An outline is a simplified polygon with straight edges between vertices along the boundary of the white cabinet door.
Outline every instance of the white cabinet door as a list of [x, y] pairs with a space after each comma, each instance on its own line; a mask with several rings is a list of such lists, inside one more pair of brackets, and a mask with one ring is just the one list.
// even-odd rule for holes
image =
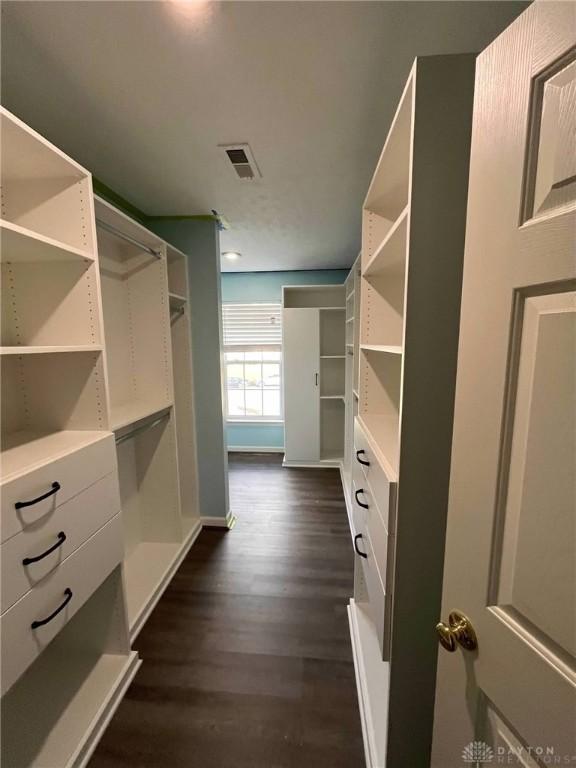
[[283, 322], [283, 354], [285, 445], [285, 456], [287, 461], [298, 462], [319, 461], [320, 455], [319, 344], [319, 309], [284, 309]]
[[[468, 208], [442, 616], [444, 647], [439, 658], [432, 767], [445, 768], [466, 763], [523, 766], [576, 765], [576, 570], [574, 472], [576, 453], [576, 292], [576, 165], [573, 145], [576, 110], [576, 4], [561, 2], [535, 2], [478, 58]], [[464, 611], [477, 633], [477, 650], [468, 649], [455, 616], [447, 621], [452, 610]]]

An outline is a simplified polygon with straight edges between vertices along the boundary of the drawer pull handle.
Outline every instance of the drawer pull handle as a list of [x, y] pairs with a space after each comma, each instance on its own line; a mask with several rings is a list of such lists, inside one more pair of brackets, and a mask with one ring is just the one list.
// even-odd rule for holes
[[359, 500], [359, 494], [364, 493], [364, 489], [362, 487], [361, 489], [357, 489], [355, 492], [355, 496], [356, 502], [359, 506], [365, 509], [369, 509], [369, 505]]
[[366, 451], [362, 449], [356, 451], [356, 457], [358, 462], [362, 465], [366, 466], [370, 466], [370, 462], [366, 460], [361, 459], [360, 457], [361, 455], [365, 455]]
[[22, 564], [26, 566], [36, 562], [39, 562], [57, 549], [66, 541], [66, 537], [65, 533], [61, 531], [57, 536], [57, 542], [44, 552], [42, 554], [32, 557], [27, 557], [22, 560]]
[[67, 605], [69, 603], [73, 596], [72, 590], [70, 588], [66, 588], [64, 591], [65, 598], [61, 605], [57, 608], [54, 612], [44, 619], [33, 621], [31, 625], [31, 629], [36, 629], [47, 624], [53, 620]]
[[362, 534], [360, 533], [355, 535], [354, 540], [354, 547], [357, 554], [362, 557], [367, 559], [367, 557], [368, 557], [366, 553], [359, 550], [358, 545], [358, 540], [362, 538]]
[[61, 487], [60, 482], [53, 482], [49, 491], [42, 495], [32, 500], [28, 501], [19, 501], [15, 503], [15, 508], [19, 509], [34, 505], [39, 502], [55, 494]]

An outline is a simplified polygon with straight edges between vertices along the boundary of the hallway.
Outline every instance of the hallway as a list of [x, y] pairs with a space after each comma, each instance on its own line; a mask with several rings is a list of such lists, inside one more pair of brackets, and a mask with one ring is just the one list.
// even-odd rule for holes
[[144, 662], [90, 762], [90, 768], [142, 767], [169, 768], [361, 768], [364, 758], [346, 608], [353, 591], [353, 558], [344, 500], [338, 470], [282, 469], [280, 455], [231, 454], [230, 467], [231, 508], [238, 520], [231, 532], [204, 529], [135, 643]]

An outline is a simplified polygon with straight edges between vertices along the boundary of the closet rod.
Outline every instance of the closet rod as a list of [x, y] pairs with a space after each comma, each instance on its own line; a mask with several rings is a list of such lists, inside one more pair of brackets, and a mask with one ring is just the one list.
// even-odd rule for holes
[[158, 259], [162, 258], [161, 252], [150, 247], [113, 226], [105, 222], [100, 219], [96, 218], [96, 222], [99, 227], [136, 246], [149, 253]]
[[136, 427], [116, 438], [116, 446], [131, 438], [137, 434], [141, 432], [145, 431], [156, 426], [166, 419], [169, 415], [169, 411], [168, 411], [152, 421]]

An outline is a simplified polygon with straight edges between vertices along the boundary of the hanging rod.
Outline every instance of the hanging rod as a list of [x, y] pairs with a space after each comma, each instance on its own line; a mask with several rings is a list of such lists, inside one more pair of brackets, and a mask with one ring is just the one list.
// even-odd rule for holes
[[145, 244], [98, 218], [96, 218], [96, 222], [99, 227], [136, 246], [149, 253], [158, 259], [162, 259], [162, 255], [160, 251], [156, 250]]
[[154, 427], [161, 423], [169, 416], [169, 411], [167, 411], [159, 417], [142, 425], [137, 426], [125, 433], [115, 439], [116, 445], [118, 445], [138, 434]]

